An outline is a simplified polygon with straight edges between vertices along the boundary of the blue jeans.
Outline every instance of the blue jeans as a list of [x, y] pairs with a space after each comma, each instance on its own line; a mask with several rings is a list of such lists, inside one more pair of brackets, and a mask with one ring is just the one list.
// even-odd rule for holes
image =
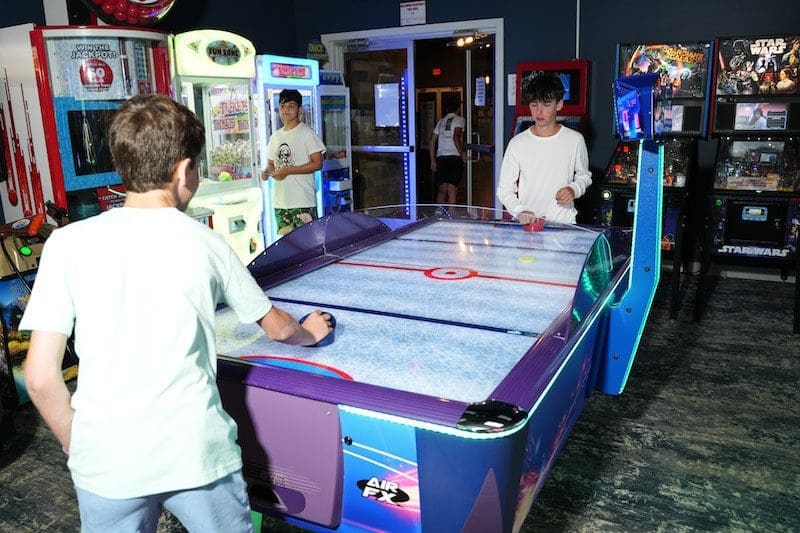
[[76, 487], [80, 511], [81, 533], [136, 532], [155, 532], [160, 514], [163, 506], [176, 516], [187, 530], [193, 533], [253, 532], [247, 490], [240, 470], [217, 481], [201, 487], [128, 499], [107, 499]]

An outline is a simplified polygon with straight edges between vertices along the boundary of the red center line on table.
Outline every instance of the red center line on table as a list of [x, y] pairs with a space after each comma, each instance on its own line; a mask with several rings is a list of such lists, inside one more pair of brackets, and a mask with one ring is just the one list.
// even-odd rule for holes
[[[392, 270], [414, 271], [426, 274], [431, 271], [448, 269], [457, 270], [466, 270], [474, 273], [473, 275], [465, 276], [463, 278], [473, 277], [534, 284], [561, 287], [574, 289], [578, 285], [567, 283], [557, 282], [500, 276], [488, 274], [481, 274], [476, 271], [462, 267], [440, 267], [426, 268], [368, 263], [341, 260], [333, 264], [348, 266], [357, 266], [369, 268], [378, 268]], [[434, 279], [446, 279], [440, 277], [428, 276]]]

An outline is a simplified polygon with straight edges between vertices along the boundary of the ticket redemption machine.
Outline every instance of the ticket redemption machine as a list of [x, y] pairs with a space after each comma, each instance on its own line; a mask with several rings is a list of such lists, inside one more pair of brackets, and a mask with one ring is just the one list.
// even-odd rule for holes
[[[698, 140], [707, 137], [711, 78], [709, 74], [712, 55], [712, 42], [686, 42], [688, 43], [617, 44], [616, 73], [621, 77], [654, 74], [658, 76], [659, 96], [654, 112], [654, 136], [664, 142], [664, 172], [663, 176], [664, 196], [663, 223], [661, 246], [665, 258], [671, 257], [672, 272], [670, 318], [677, 318], [679, 306], [680, 275], [682, 266], [691, 255], [684, 253], [690, 200], [689, 189], [691, 178], [696, 175]], [[633, 226], [635, 185], [639, 177], [638, 158], [638, 143], [628, 141], [617, 132], [620, 138], [600, 184], [595, 223], [604, 226]]]
[[531, 115], [529, 106], [522, 103], [522, 91], [526, 82], [540, 73], [545, 72], [554, 72], [559, 76], [565, 89], [564, 104], [557, 117], [558, 122], [580, 132], [585, 132], [588, 110], [588, 61], [579, 59], [562, 61], [521, 63], [517, 65], [516, 74], [516, 105], [513, 129], [511, 133], [511, 137], [532, 126], [534, 121]]
[[[295, 58], [272, 55], [258, 55], [256, 59], [256, 72], [254, 97], [258, 103], [257, 128], [258, 170], [265, 169], [267, 165], [267, 147], [272, 133], [283, 127], [279, 112], [279, 93], [285, 89], [295, 89], [300, 92], [302, 99], [302, 107], [300, 113], [300, 121], [305, 123], [310, 127], [322, 138], [323, 134], [318, 99], [316, 94], [320, 78], [318, 61], [314, 59]], [[265, 205], [263, 224], [267, 246], [279, 239], [272, 203], [273, 191], [273, 179], [262, 182]], [[325, 215], [322, 179], [322, 171], [317, 171], [314, 176], [315, 180], [317, 217]]]
[[254, 110], [252, 103], [252, 81], [255, 77], [255, 48], [249, 40], [231, 33], [217, 30], [199, 30], [169, 36], [170, 49], [175, 98], [195, 112], [205, 125], [206, 141], [200, 164], [200, 185], [188, 208], [192, 212], [209, 212], [213, 230], [223, 235], [243, 264], [248, 264], [264, 250], [265, 244], [261, 221], [264, 205], [256, 166]]
[[159, 31], [121, 27], [42, 27], [27, 24], [0, 29], [0, 70], [4, 89], [0, 102], [3, 149], [13, 171], [0, 192], [5, 220], [15, 220], [46, 213], [48, 221], [59, 225], [91, 216], [122, 204], [124, 192], [119, 175], [113, 170], [106, 134], [111, 117], [124, 101], [135, 95], [153, 93], [170, 94], [167, 34]]
[[[729, 264], [771, 266], [779, 268], [784, 279], [788, 278], [788, 271], [797, 264], [800, 223], [800, 34], [721, 38], [716, 39], [715, 94], [712, 121], [712, 135], [719, 140], [712, 189], [708, 197], [704, 243], [694, 311], [695, 322], [700, 320], [707, 278], [712, 262], [718, 260]], [[800, 284], [796, 284], [793, 331], [800, 334]]]
[[344, 84], [342, 72], [321, 70], [320, 75], [320, 84], [316, 90], [317, 107], [320, 111], [321, 119], [322, 140], [326, 147], [324, 155], [322, 171], [322, 186], [323, 214], [353, 211], [352, 198], [352, 153], [350, 115], [350, 90]]

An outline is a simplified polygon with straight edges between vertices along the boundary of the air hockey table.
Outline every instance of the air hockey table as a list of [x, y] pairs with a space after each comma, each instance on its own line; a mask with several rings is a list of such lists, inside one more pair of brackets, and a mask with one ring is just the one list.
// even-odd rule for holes
[[401, 209], [400, 217], [347, 213], [330, 215], [300, 227], [271, 246], [248, 267], [274, 303], [298, 317], [318, 308], [334, 314], [337, 324], [334, 343], [316, 348], [283, 345], [267, 339], [257, 325], [241, 324], [229, 308], [217, 312], [218, 382], [224, 406], [237, 422], [252, 510], [280, 516], [292, 524], [316, 531], [518, 531], [584, 404], [595, 390], [618, 395], [624, 387], [657, 284], [660, 258], [661, 187], [642, 180], [634, 230], [547, 225], [541, 232], [526, 232], [523, 227], [468, 210], [428, 216], [417, 207]]

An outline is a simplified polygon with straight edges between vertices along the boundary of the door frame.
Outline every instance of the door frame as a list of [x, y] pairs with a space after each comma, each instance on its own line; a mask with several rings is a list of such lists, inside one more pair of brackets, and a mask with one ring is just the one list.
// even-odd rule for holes
[[[323, 34], [321, 40], [327, 51], [329, 58], [328, 68], [344, 72], [344, 55], [348, 47], [356, 43], [369, 50], [372, 45], [385, 49], [389, 46], [403, 47], [409, 45], [413, 51], [413, 43], [418, 40], [438, 39], [470, 34], [486, 33], [495, 35], [494, 49], [495, 79], [493, 84], [494, 96], [494, 137], [495, 141], [493, 178], [495, 191], [501, 167], [505, 144], [504, 110], [505, 106], [504, 29], [503, 18], [494, 18], [412, 26]], [[416, 85], [408, 87], [409, 109], [416, 110]], [[495, 209], [499, 214], [502, 210], [502, 205], [495, 196]], [[414, 65], [412, 56], [410, 64]], [[416, 135], [411, 130], [410, 135]]]

